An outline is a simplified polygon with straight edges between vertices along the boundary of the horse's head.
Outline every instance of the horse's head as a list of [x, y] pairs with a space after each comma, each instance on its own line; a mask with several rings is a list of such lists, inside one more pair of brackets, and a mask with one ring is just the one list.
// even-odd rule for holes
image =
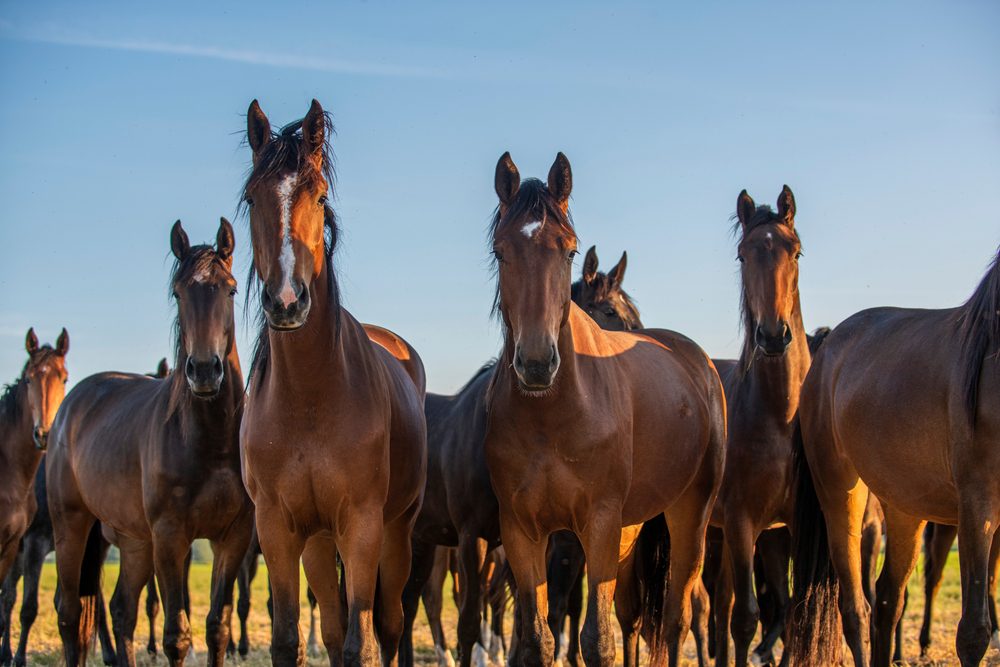
[[744, 317], [754, 346], [768, 356], [782, 356], [792, 341], [792, 313], [798, 301], [798, 260], [801, 255], [801, 243], [794, 227], [795, 201], [792, 193], [786, 184], [778, 198], [776, 211], [766, 206], [757, 207], [745, 190], [740, 193], [737, 204], [737, 214], [742, 234], [738, 247], [738, 258], [741, 263]]
[[332, 166], [328, 140], [331, 129], [329, 118], [315, 99], [306, 116], [274, 133], [265, 114], [255, 99], [248, 110], [247, 141], [253, 153], [253, 168], [244, 189], [244, 200], [249, 208], [254, 270], [261, 283], [262, 306], [269, 325], [275, 330], [295, 330], [306, 322], [311, 305], [310, 286], [324, 272], [327, 253], [325, 242], [326, 229], [333, 229], [332, 210], [326, 203], [332, 179]]
[[170, 370], [168, 362], [165, 357], [160, 360], [154, 373], [148, 374], [151, 377], [158, 379], [164, 379], [170, 374]]
[[498, 161], [494, 185], [500, 202], [492, 223], [492, 246], [498, 269], [497, 304], [507, 329], [508, 345], [512, 345], [512, 365], [522, 390], [528, 393], [543, 392], [551, 387], [558, 371], [560, 360], [557, 344], [559, 331], [569, 315], [572, 260], [576, 254], [577, 238], [568, 213], [568, 201], [572, 186], [571, 166], [563, 154], [559, 153], [549, 172], [547, 184], [532, 178], [521, 182], [519, 172], [507, 152]]
[[61, 332], [54, 348], [48, 345], [40, 346], [32, 327], [28, 330], [26, 338], [26, 347], [29, 357], [22, 376], [27, 384], [29, 402], [33, 426], [33, 439], [37, 448], [45, 451], [49, 432], [57, 411], [65, 395], [65, 388], [68, 378], [65, 360], [69, 347], [69, 337], [65, 327]]
[[191, 246], [179, 220], [175, 223], [171, 232], [171, 247], [177, 263], [172, 276], [171, 285], [178, 309], [178, 370], [182, 369], [191, 391], [196, 397], [211, 398], [218, 394], [224, 378], [225, 360], [235, 344], [234, 299], [237, 285], [231, 271], [234, 236], [232, 226], [223, 218], [218, 229], [215, 248], [209, 245]]
[[627, 262], [627, 253], [623, 252], [620, 260], [608, 273], [598, 272], [598, 259], [595, 246], [592, 246], [585, 255], [581, 278], [571, 286], [571, 298], [579, 306], [603, 329], [614, 331], [625, 331], [642, 328], [638, 311], [628, 295], [622, 288]]

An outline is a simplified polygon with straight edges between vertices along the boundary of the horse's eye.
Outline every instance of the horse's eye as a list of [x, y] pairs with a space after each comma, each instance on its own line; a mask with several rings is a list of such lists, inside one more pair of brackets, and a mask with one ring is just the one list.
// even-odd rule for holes
[[605, 315], [609, 316], [607, 317], [612, 317], [616, 316], [616, 311], [612, 308], [607, 308], [605, 311]]
[[803, 255], [804, 254], [800, 251], [796, 253], [795, 257], [796, 259], [800, 259]]
[[502, 253], [498, 250], [494, 248], [493, 253], [493, 254], [495, 258], [498, 262], [503, 262], [503, 257]]
[[738, 255], [737, 260], [741, 263], [743, 263], [745, 261], [743, 256], [742, 255]]
[[237, 289], [236, 288], [232, 288], [231, 290], [230, 288], [229, 295], [230, 297], [234, 297], [236, 295], [237, 291]]
[[252, 208], [254, 204], [252, 197], [248, 196], [245, 197], [245, 202], [248, 206]]
[[568, 261], [572, 262], [575, 257], [576, 257], [578, 253], [577, 250], [570, 250], [567, 257]]
[[328, 198], [326, 194], [319, 196], [318, 204], [321, 206], [325, 206], [328, 200]]
[[179, 295], [177, 291], [175, 290], [172, 291], [172, 295], [175, 299], [179, 299]]

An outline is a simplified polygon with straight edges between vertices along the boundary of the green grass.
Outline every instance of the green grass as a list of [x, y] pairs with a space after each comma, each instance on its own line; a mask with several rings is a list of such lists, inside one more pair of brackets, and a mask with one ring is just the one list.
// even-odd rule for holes
[[[920, 562], [909, 583], [910, 602], [904, 618], [904, 654], [914, 665], [957, 665], [954, 646], [955, 632], [961, 613], [961, 595], [957, 552], [953, 550], [946, 567], [944, 580], [936, 602], [932, 644], [929, 661], [919, 662], [918, 636], [923, 610], [923, 571]], [[55, 581], [55, 565], [45, 563], [41, 584], [39, 617], [32, 631], [29, 653], [29, 665], [61, 665], [61, 652], [55, 614], [52, 604]], [[269, 623], [266, 610], [266, 571], [262, 563], [252, 589], [253, 603], [248, 627], [253, 650], [246, 664], [250, 667], [268, 665]], [[194, 564], [191, 571], [192, 615], [191, 621], [198, 664], [205, 663], [205, 618], [208, 608], [208, 592], [211, 568], [209, 564]], [[415, 644], [418, 662], [425, 664], [435, 663], [432, 641], [422, 608], [415, 626]], [[140, 612], [136, 635], [137, 658], [140, 665], [164, 664], [162, 656], [156, 661], [146, 655], [145, 646], [148, 635], [148, 625], [145, 618], [145, 596], [140, 601]], [[443, 622], [450, 646], [454, 649], [457, 611], [450, 597], [450, 583], [446, 588]], [[111, 595], [118, 573], [118, 564], [108, 563], [105, 567], [103, 586], [108, 599]], [[304, 596], [305, 581], [303, 576], [301, 607], [301, 621], [304, 633], [308, 632], [309, 608]], [[992, 649], [987, 654], [984, 665], [1000, 666], [1000, 653]], [[688, 664], [694, 664], [693, 642], [689, 637], [685, 650]], [[328, 665], [325, 654], [319, 657], [310, 657], [309, 665]], [[15, 612], [13, 635], [15, 642], [20, 628]], [[100, 656], [94, 656], [90, 664], [100, 664]], [[234, 612], [234, 632], [238, 632]], [[163, 628], [157, 627], [157, 636], [161, 634]], [[621, 665], [621, 651], [619, 646], [618, 659]]]

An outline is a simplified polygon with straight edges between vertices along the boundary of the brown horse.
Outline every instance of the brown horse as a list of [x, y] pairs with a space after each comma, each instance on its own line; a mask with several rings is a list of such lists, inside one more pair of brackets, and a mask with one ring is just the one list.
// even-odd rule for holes
[[706, 522], [721, 479], [725, 440], [725, 403], [719, 378], [705, 353], [687, 338], [670, 331], [605, 332], [570, 299], [571, 268], [578, 241], [567, 210], [573, 180], [568, 160], [560, 153], [550, 171], [547, 184], [530, 178], [523, 183], [508, 153], [496, 164], [495, 187], [500, 202], [491, 227], [491, 241], [498, 268], [497, 308], [504, 322], [505, 346], [491, 384], [486, 449], [491, 478], [499, 503], [503, 544], [516, 581], [521, 632], [512, 660], [547, 665], [553, 661], [553, 640], [547, 625], [546, 550], [550, 534], [569, 529], [578, 536], [586, 554], [589, 587], [586, 617], [581, 644], [588, 665], [613, 665], [615, 649], [610, 623], [619, 560], [628, 555], [640, 523], [664, 513], [671, 536], [669, 567], [671, 582], [666, 598], [648, 610], [656, 629], [652, 652], [656, 663], [667, 654], [675, 665], [691, 619], [690, 594], [702, 563]]
[[50, 428], [64, 396], [68, 375], [65, 363], [65, 356], [69, 347], [69, 334], [63, 329], [54, 348], [48, 345], [41, 346], [32, 327], [27, 333], [25, 344], [29, 357], [19, 378], [5, 388], [0, 400], [0, 584], [4, 581], [17, 555], [22, 537], [31, 523], [37, 508], [33, 490], [35, 476], [45, 448]]
[[175, 373], [162, 381], [142, 375], [110, 372], [93, 375], [80, 382], [67, 396], [53, 426], [46, 467], [60, 588], [59, 623], [67, 665], [84, 664], [101, 562], [96, 556], [100, 531], [121, 549], [121, 570], [111, 605], [119, 665], [135, 665], [133, 640], [140, 594], [154, 568], [163, 597], [165, 622], [163, 644], [170, 665], [182, 665], [192, 638], [184, 603], [184, 563], [194, 538], [209, 538], [214, 554], [209, 612], [206, 621], [209, 664], [222, 664], [228, 642], [234, 580], [250, 540], [251, 506], [241, 479], [238, 437], [243, 398], [243, 384], [235, 341], [233, 306], [236, 284], [231, 273], [233, 233], [229, 222], [221, 220], [215, 246], [191, 246], [179, 220], [171, 230], [171, 247], [177, 262], [170, 281], [178, 306]]
[[[795, 199], [787, 184], [777, 199], [777, 211], [767, 206], [758, 207], [744, 189], [736, 200], [739, 236], [738, 251], [742, 281], [741, 309], [743, 318], [744, 340], [740, 360], [723, 375], [729, 411], [725, 474], [712, 522], [724, 528], [724, 553], [719, 581], [715, 585], [716, 658], [723, 665], [728, 659], [727, 627], [731, 629], [735, 645], [735, 665], [745, 665], [760, 616], [754, 588], [754, 548], [758, 538], [766, 529], [791, 522], [794, 503], [793, 427], [801, 382], [809, 368], [810, 354], [799, 301], [798, 278], [801, 245], [795, 225]], [[788, 598], [787, 583], [775, 587], [781, 610]]]
[[[963, 610], [957, 633], [957, 655], [963, 665], [979, 664], [990, 641], [991, 627], [988, 610], [989, 554], [1000, 517], [1000, 410], [991, 399], [1000, 389], [1000, 367], [995, 360], [1000, 347], [1000, 262], [997, 258], [967, 303], [956, 308], [939, 310], [875, 308], [855, 314], [836, 327], [820, 349], [802, 388], [800, 416], [801, 442], [804, 452], [796, 512], [794, 590], [795, 628], [791, 650], [796, 664], [829, 664], [840, 650], [836, 603], [838, 596], [844, 634], [856, 665], [890, 664], [893, 632], [902, 610], [902, 591], [916, 560], [920, 535], [927, 520], [958, 526]], [[869, 606], [861, 585], [860, 530], [869, 490], [881, 501], [886, 518], [887, 554], [877, 583], [872, 652], [869, 656]]]
[[[272, 585], [274, 616], [271, 652], [274, 664], [291, 665], [304, 659], [299, 633], [299, 559], [303, 557], [307, 579], [319, 603], [323, 640], [334, 663], [375, 665], [382, 659], [387, 665], [394, 661], [402, 628], [401, 594], [410, 570], [412, 528], [421, 503], [426, 473], [426, 426], [423, 411], [425, 380], [421, 359], [407, 342], [385, 329], [360, 324], [340, 305], [332, 260], [336, 239], [335, 214], [326, 202], [334, 174], [327, 139], [331, 130], [327, 115], [314, 99], [306, 117], [273, 134], [268, 120], [255, 99], [249, 109], [247, 139], [253, 154], [253, 168], [244, 188], [253, 245], [253, 276], [261, 294], [263, 316], [241, 435], [245, 481], [256, 506], [256, 525]], [[336, 559], [338, 551], [344, 562], [349, 620], [345, 638], [342, 626]], [[379, 592], [378, 641], [372, 610]]]

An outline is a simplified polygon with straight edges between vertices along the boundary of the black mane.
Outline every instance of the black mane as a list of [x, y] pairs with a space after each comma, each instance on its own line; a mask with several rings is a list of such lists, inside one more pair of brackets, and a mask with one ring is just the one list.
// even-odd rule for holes
[[1000, 254], [994, 258], [981, 282], [966, 303], [959, 308], [957, 322], [961, 344], [963, 391], [964, 404], [970, 425], [975, 426], [978, 400], [978, 387], [980, 380], [982, 366], [991, 350], [995, 350], [1000, 340]]

